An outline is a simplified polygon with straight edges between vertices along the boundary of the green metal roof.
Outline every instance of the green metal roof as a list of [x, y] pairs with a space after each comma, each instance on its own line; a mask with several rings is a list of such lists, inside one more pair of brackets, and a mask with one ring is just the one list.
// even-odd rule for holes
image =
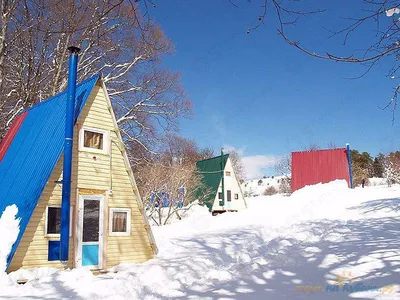
[[202, 160], [197, 162], [196, 165], [199, 171], [203, 175], [202, 180], [205, 187], [202, 189], [201, 193], [206, 193], [206, 196], [204, 202], [209, 209], [211, 211], [216, 194], [222, 178], [224, 169], [229, 156], [229, 153], [224, 155], [215, 157], [208, 159]]

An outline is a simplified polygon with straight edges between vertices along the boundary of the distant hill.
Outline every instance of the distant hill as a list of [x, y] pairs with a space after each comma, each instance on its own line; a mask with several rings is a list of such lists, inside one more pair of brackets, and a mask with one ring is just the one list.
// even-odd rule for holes
[[257, 196], [264, 195], [266, 194], [266, 190], [269, 188], [271, 193], [271, 186], [275, 189], [278, 194], [279, 190], [279, 187], [282, 181], [285, 177], [286, 176], [267, 176], [262, 178], [244, 181], [241, 186], [243, 192], [245, 196], [250, 197], [254, 196], [253, 197]]

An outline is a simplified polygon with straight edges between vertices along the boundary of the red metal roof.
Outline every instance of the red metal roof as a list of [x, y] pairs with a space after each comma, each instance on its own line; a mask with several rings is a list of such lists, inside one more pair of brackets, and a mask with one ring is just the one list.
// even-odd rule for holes
[[28, 112], [24, 112], [16, 117], [12, 125], [8, 131], [6, 135], [0, 144], [0, 162], [1, 162], [10, 145], [22, 124], [27, 115]]
[[311, 185], [319, 183], [326, 183], [338, 179], [342, 179], [346, 180], [350, 187], [349, 168], [346, 148], [337, 148], [339, 149], [319, 150], [314, 151], [292, 152], [292, 176], [291, 183], [293, 192], [307, 185]]

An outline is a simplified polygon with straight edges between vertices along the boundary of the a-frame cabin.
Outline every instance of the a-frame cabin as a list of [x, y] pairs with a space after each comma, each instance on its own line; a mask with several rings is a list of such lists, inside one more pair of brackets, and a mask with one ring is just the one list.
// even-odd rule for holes
[[197, 162], [197, 168], [202, 176], [202, 180], [206, 191], [202, 193], [205, 197], [204, 201], [210, 211], [214, 215], [229, 211], [239, 211], [245, 209], [247, 206], [240, 185], [233, 168], [229, 154], [225, 154], [223, 155], [203, 160]]
[[[117, 265], [122, 262], [141, 262], [152, 258], [157, 250], [151, 230], [144, 212], [143, 207], [116, 121], [109, 97], [102, 78], [97, 75], [86, 80], [77, 85], [75, 103], [75, 119], [73, 147], [69, 257], [66, 266], [73, 268], [85, 266], [95, 269], [104, 269]], [[16, 204], [19, 211], [17, 216], [20, 220], [20, 232], [8, 258], [8, 272], [21, 268], [46, 267], [65, 268], [59, 259], [60, 219], [62, 166], [67, 92], [63, 92], [21, 113], [16, 119], [0, 146], [0, 215], [8, 205]]]

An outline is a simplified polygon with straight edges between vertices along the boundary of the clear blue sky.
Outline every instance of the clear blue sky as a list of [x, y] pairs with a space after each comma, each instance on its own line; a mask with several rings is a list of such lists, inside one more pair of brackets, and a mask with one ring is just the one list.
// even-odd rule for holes
[[[277, 25], [274, 15], [270, 14], [265, 25], [250, 34], [246, 34], [246, 29], [254, 24], [262, 9], [253, 1], [251, 5], [242, 0], [238, 9], [227, 0], [171, 0], [157, 2], [157, 8], [149, 10], [151, 15], [175, 44], [176, 52], [165, 60], [167, 66], [182, 73], [182, 82], [194, 106], [194, 118], [181, 121], [181, 135], [193, 139], [202, 147], [210, 146], [217, 150], [224, 146], [232, 146], [243, 151], [245, 157], [260, 155], [266, 158], [279, 156], [298, 150], [302, 150], [311, 143], [316, 144], [323, 148], [330, 142], [341, 148], [347, 141], [356, 149], [374, 154], [399, 149], [400, 114], [392, 127], [392, 110], [383, 111], [377, 106], [385, 106], [392, 96], [393, 88], [398, 80], [385, 77], [390, 65], [390, 59], [375, 68], [364, 77], [356, 80], [346, 79], [362, 74], [365, 69], [362, 65], [337, 63], [309, 57], [285, 43], [277, 33]], [[329, 33], [323, 26], [337, 30], [346, 24], [342, 17], [359, 15], [359, 8], [345, 0], [323, 3], [322, 8], [327, 8], [328, 12], [299, 21], [299, 25], [291, 29], [290, 35], [312, 50], [319, 51], [329, 50], [338, 53], [356, 53], [357, 49], [364, 49], [372, 36], [371, 27], [364, 27], [353, 36], [346, 48], [341, 45], [342, 38], [328, 39]], [[264, 161], [263, 173], [270, 174], [274, 173]]]

